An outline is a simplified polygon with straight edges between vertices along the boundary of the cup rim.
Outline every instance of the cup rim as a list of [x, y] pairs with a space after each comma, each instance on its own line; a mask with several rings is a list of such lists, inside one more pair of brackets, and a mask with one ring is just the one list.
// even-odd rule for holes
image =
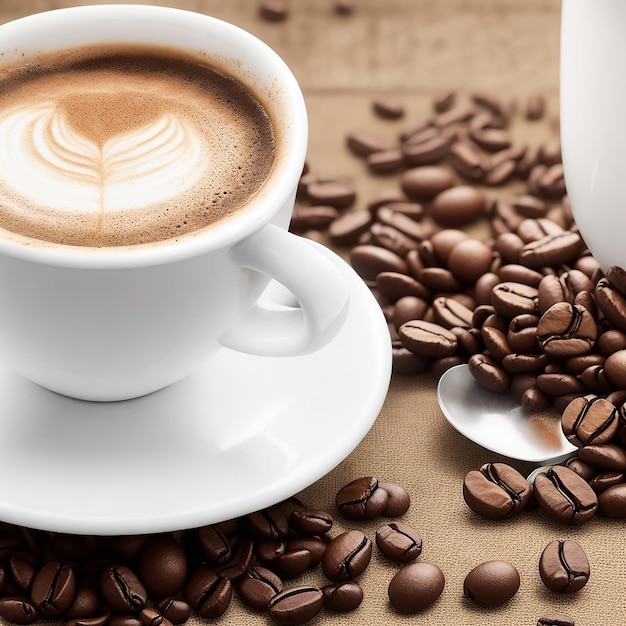
[[[72, 37], [60, 39], [52, 46], [46, 46], [40, 52], [60, 51], [89, 44], [77, 42], [81, 40], [79, 24], [96, 23], [99, 29], [109, 19], [109, 29], [124, 19], [143, 24], [141, 30], [135, 27], [130, 44], [164, 45], [151, 37], [147, 21], [154, 20], [167, 25], [172, 37], [181, 30], [198, 33], [218, 32], [225, 41], [232, 42], [235, 50], [248, 50], [245, 60], [221, 53], [225, 60], [232, 59], [231, 70], [234, 77], [253, 91], [267, 109], [277, 132], [277, 155], [270, 175], [261, 188], [246, 204], [245, 208], [206, 227], [175, 239], [124, 247], [88, 247], [41, 243], [34, 239], [0, 236], [0, 253], [25, 260], [55, 266], [89, 268], [139, 267], [179, 261], [224, 248], [247, 237], [269, 222], [294, 195], [305, 162], [308, 139], [308, 118], [303, 94], [295, 77], [281, 57], [268, 45], [244, 29], [215, 17], [187, 10], [155, 5], [104, 4], [68, 7], [32, 14], [0, 25], [0, 31], [4, 36], [0, 41], [0, 51], [8, 51], [7, 34], [12, 34], [12, 41], [25, 41], [22, 49], [11, 48], [12, 55], [4, 54], [4, 64], [18, 58], [29, 47], [28, 56], [34, 56], [32, 29], [71, 28]], [[99, 41], [90, 40], [92, 44], [127, 42], [116, 34]], [[251, 67], [251, 58], [262, 67], [266, 75], [260, 77]], [[182, 40], [165, 46], [191, 50]], [[270, 94], [277, 99], [272, 110], [267, 101]], [[253, 78], [262, 81], [254, 87], [249, 83]], [[258, 91], [262, 88], [266, 91], [265, 98]], [[23, 36], [28, 29], [29, 37]]]

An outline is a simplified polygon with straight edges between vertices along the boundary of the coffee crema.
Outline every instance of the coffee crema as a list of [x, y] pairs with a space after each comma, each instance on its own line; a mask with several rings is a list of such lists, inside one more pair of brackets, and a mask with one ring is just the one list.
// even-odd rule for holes
[[54, 244], [93, 247], [129, 246], [169, 240], [197, 231], [237, 211], [261, 188], [272, 168], [275, 151], [275, 137], [270, 119], [262, 105], [241, 83], [208, 65], [159, 48], [111, 47], [77, 49], [0, 73], [0, 227], [13, 234]]

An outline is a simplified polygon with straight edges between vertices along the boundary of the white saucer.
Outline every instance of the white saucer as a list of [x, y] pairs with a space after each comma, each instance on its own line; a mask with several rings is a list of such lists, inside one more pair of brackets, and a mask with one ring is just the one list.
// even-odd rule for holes
[[[377, 417], [386, 396], [391, 373], [391, 350], [387, 325], [376, 301], [358, 275], [335, 254], [313, 242], [337, 264], [349, 285], [351, 300], [347, 322], [338, 335], [319, 352], [302, 357], [274, 358], [253, 357], [222, 348], [204, 369], [168, 388], [140, 399], [116, 403], [92, 403], [70, 399], [43, 389], [0, 366], [0, 520], [38, 529], [68, 533], [110, 535], [159, 532], [201, 526], [252, 512], [295, 494], [329, 472], [357, 446]], [[264, 296], [281, 306], [287, 304], [284, 288], [273, 283]]]

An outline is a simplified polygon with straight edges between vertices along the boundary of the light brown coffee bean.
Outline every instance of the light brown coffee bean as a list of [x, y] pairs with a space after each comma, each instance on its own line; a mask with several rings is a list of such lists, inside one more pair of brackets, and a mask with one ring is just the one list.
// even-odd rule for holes
[[592, 444], [599, 445], [610, 442], [617, 431], [618, 423], [618, 416], [616, 407], [605, 399], [592, 395], [589, 395], [576, 399], [569, 403], [562, 415], [561, 423], [564, 434], [569, 441], [579, 447]]
[[383, 247], [370, 245], [362, 245], [354, 247], [350, 254], [350, 262], [355, 271], [366, 281], [374, 281], [378, 273], [385, 271], [397, 272], [406, 274], [408, 270], [406, 263], [400, 256]]
[[383, 174], [391, 174], [403, 170], [405, 165], [404, 152], [398, 148], [393, 148], [373, 153], [366, 157], [366, 162], [370, 171], [374, 174], [382, 175]]
[[620, 294], [618, 290], [612, 287], [607, 278], [602, 278], [597, 283], [595, 287], [594, 294], [598, 307], [615, 328], [626, 332], [626, 298]]
[[566, 231], [552, 235], [548, 235], [540, 239], [526, 244], [520, 253], [519, 259], [521, 263], [530, 267], [535, 268], [550, 266], [566, 265], [576, 259], [583, 249], [583, 243], [578, 233], [570, 231]]
[[548, 355], [556, 358], [563, 359], [588, 353], [594, 346], [597, 336], [597, 329], [595, 321], [586, 308], [566, 302], [560, 302], [551, 306], [540, 318], [537, 328], [537, 338], [543, 352]]
[[316, 204], [330, 206], [339, 209], [345, 209], [351, 206], [354, 202], [356, 198], [356, 188], [353, 181], [348, 179], [336, 179], [338, 180], [319, 181], [311, 183], [307, 187], [307, 196]]
[[412, 166], [436, 164], [444, 158], [448, 152], [450, 144], [450, 140], [440, 133], [428, 140], [418, 143], [406, 142], [403, 146], [403, 150], [405, 161]]
[[418, 355], [433, 358], [440, 358], [453, 355], [456, 351], [457, 347], [457, 339], [454, 333], [440, 325], [422, 320], [413, 320], [405, 322], [398, 330], [399, 336], [403, 345], [412, 352]]
[[480, 241], [472, 238], [468, 238], [461, 241], [454, 246], [450, 252], [448, 260], [448, 268], [459, 281], [469, 284], [474, 284], [480, 276], [489, 271], [493, 260], [493, 252], [487, 245]]
[[477, 188], [464, 185], [459, 185], [441, 192], [432, 200], [431, 209], [431, 215], [437, 224], [447, 228], [455, 228], [469, 224], [485, 214], [487, 203], [487, 199], [484, 193]]
[[483, 386], [490, 390], [502, 393], [508, 390], [510, 385], [510, 379], [506, 371], [491, 357], [485, 354], [475, 354], [470, 357], [468, 362], [470, 374]]
[[352, 611], [359, 607], [363, 599], [363, 591], [358, 583], [352, 582], [345, 582], [326, 585], [321, 588], [324, 598], [324, 605], [326, 609], [336, 612], [344, 613]]
[[618, 351], [608, 356], [604, 364], [604, 370], [606, 375], [610, 382], [614, 385], [616, 389], [626, 389], [626, 350], [618, 350]]
[[494, 287], [491, 294], [491, 303], [499, 314], [511, 319], [522, 314], [537, 314], [538, 294], [537, 289], [521, 283], [509, 282], [502, 282]]
[[575, 622], [574, 619], [567, 615], [563, 614], [553, 614], [551, 615], [543, 616], [538, 619], [536, 626], [575, 626]]
[[575, 593], [586, 585], [590, 576], [590, 567], [588, 559], [584, 551], [578, 543], [572, 540], [556, 540], [551, 542], [544, 548], [539, 561], [539, 571], [541, 579], [547, 588], [554, 592], [567, 593]]
[[626, 449], [615, 443], [598, 445], [587, 445], [579, 449], [578, 455], [581, 459], [590, 463], [600, 469], [615, 471], [626, 471]]

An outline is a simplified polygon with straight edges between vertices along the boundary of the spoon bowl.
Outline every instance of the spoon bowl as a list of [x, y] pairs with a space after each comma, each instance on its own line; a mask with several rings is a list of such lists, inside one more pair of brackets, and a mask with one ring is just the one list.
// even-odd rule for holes
[[458, 365], [446, 371], [440, 379], [437, 391], [439, 405], [445, 417], [453, 427], [467, 438], [490, 451], [518, 460], [543, 464], [548, 463], [555, 464], [571, 456], [577, 449], [564, 436], [561, 429], [560, 416], [553, 410], [532, 414], [522, 407], [517, 399], [511, 393], [497, 393], [489, 390], [479, 384], [471, 374], [467, 365]]

